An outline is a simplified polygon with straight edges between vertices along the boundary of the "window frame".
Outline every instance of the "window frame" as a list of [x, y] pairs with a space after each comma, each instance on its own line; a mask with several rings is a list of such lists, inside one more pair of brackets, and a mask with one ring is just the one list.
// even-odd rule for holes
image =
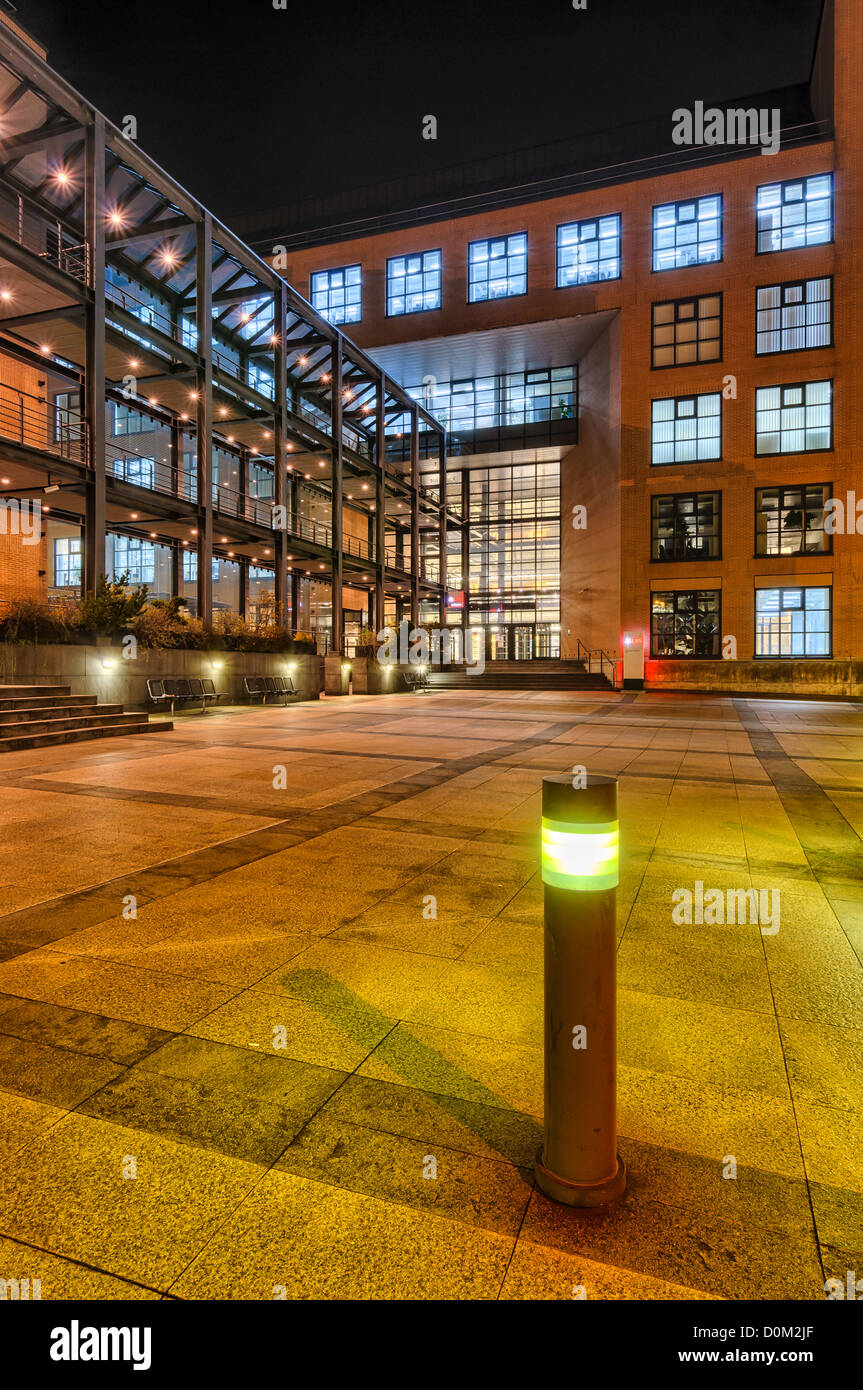
[[[649, 626], [650, 642], [649, 660], [664, 661], [680, 661], [721, 660], [722, 634], [722, 587], [710, 589], [704, 588], [659, 589], [650, 591], [650, 622]], [[697, 595], [702, 594], [718, 594], [717, 617], [717, 653], [711, 654], [673, 655], [656, 655], [654, 651], [654, 623], [653, 602], [656, 597], [668, 594], [676, 596], [683, 594]]]
[[[653, 205], [651, 217], [651, 274], [666, 274], [673, 271], [690, 270], [707, 265], [718, 265], [724, 261], [725, 241], [725, 225], [724, 221], [725, 205], [724, 194], [721, 190], [712, 194], [700, 194], [687, 198], [672, 199], [662, 203]], [[701, 199], [718, 198], [720, 206], [718, 215], [719, 229], [718, 235], [720, 254], [715, 260], [698, 260], [686, 265], [675, 265], [664, 267], [657, 267], [655, 263], [656, 257], [656, 249], [654, 243], [654, 235], [656, 230], [655, 215], [660, 208], [671, 206], [676, 208], [692, 203], [697, 204]], [[677, 243], [675, 238], [675, 253], [677, 250]], [[678, 224], [675, 218], [675, 229]]]
[[[755, 195], [755, 255], [769, 255], [785, 253], [789, 251], [804, 252], [811, 251], [814, 247], [832, 245], [835, 241], [835, 171], [831, 169], [815, 174], [806, 174], [796, 177], [770, 181], [756, 186]], [[801, 246], [775, 247], [762, 250], [758, 247], [760, 232], [758, 224], [758, 196], [761, 189], [777, 186], [784, 190], [787, 185], [803, 182], [805, 184], [808, 180], [827, 176], [830, 180], [830, 237], [823, 241]], [[784, 206], [784, 191], [781, 206]]]
[[[527, 296], [529, 290], [530, 252], [530, 242], [528, 229], [519, 231], [477, 238], [467, 243], [466, 264], [466, 303], [470, 305], [479, 304], [492, 304], [507, 299]], [[495, 241], [504, 240], [508, 244], [510, 239], [522, 235], [525, 240], [525, 268], [524, 275], [525, 287], [523, 291], [494, 297], [487, 296], [483, 299], [471, 299], [471, 248], [480, 245], [489, 245]], [[510, 255], [508, 248], [505, 257], [508, 263]]]
[[[679, 296], [674, 298], [651, 302], [651, 371], [663, 371], [723, 362], [724, 338], [724, 292], [720, 290], [713, 293], [709, 293]], [[658, 365], [654, 360], [656, 345], [654, 341], [654, 310], [669, 305], [674, 306], [675, 312], [674, 325], [678, 322], [676, 311], [678, 305], [695, 302], [697, 306], [698, 300], [716, 298], [719, 302], [719, 337], [719, 353], [717, 357], [708, 359], [697, 358], [691, 362], [674, 362]], [[676, 351], [677, 345], [676, 340], [672, 345]], [[702, 341], [696, 337], [696, 342]], [[697, 315], [694, 322], [698, 322]]]
[[787, 491], [818, 487], [823, 488], [827, 499], [833, 496], [833, 481], [821, 483], [779, 484], [770, 484], [754, 487], [754, 547], [753, 558], [757, 560], [770, 560], [790, 558], [817, 559], [833, 555], [833, 533], [824, 530], [823, 534], [827, 537], [828, 545], [825, 550], [817, 551], [800, 550], [791, 552], [758, 552], [758, 519], [762, 513], [759, 507], [759, 494], [772, 491], [780, 492], [780, 500], [778, 510], [782, 509], [782, 495]]
[[[363, 322], [363, 297], [364, 283], [362, 262], [351, 262], [346, 264], [310, 271], [309, 280], [309, 301], [315, 312], [333, 327], [339, 328], [346, 325]], [[314, 300], [315, 291], [314, 280], [316, 275], [325, 275], [329, 276], [340, 271], [345, 272], [356, 268], [360, 270], [359, 289], [359, 313], [356, 319], [343, 319], [338, 321], [328, 318], [326, 312], [316, 307]], [[328, 302], [332, 287], [328, 278], [327, 291]]]
[[[811, 583], [788, 583], [757, 585], [753, 592], [753, 661], [819, 661], [833, 660], [833, 633], [834, 617], [833, 584]], [[787, 589], [814, 590], [826, 590], [829, 596], [828, 607], [828, 652], [811, 655], [758, 653], [758, 593], [773, 590], [779, 593]]]
[[[826, 275], [813, 275], [781, 281], [768, 282], [755, 287], [755, 354], [756, 358], [783, 357], [802, 352], [818, 352], [835, 346], [834, 337], [834, 275], [831, 273]], [[758, 348], [758, 315], [760, 311], [758, 305], [758, 297], [761, 290], [778, 289], [782, 291], [791, 286], [805, 286], [809, 280], [825, 280], [829, 282], [830, 290], [829, 296], [830, 312], [830, 335], [829, 342], [813, 346], [806, 345], [799, 348], [780, 348], [768, 351], [760, 352]], [[779, 334], [784, 331], [780, 320]], [[784, 306], [780, 304], [780, 314]]]
[[[423, 251], [406, 252], [386, 257], [384, 279], [385, 301], [385, 318], [404, 318], [411, 317], [416, 314], [442, 311], [443, 305], [443, 247], [431, 247]], [[428, 308], [405, 310], [400, 313], [390, 311], [390, 267], [393, 262], [401, 259], [406, 261], [413, 256], [424, 256], [436, 254], [440, 257], [438, 292], [438, 304]], [[401, 297], [407, 298], [407, 293]], [[426, 273], [423, 269], [422, 274]]]
[[[811, 381], [779, 382], [769, 386], [757, 386], [754, 395], [754, 446], [753, 451], [755, 459], [786, 458], [813, 454], [834, 452], [835, 444], [834, 378], [832, 376]], [[829, 407], [830, 411], [830, 444], [825, 447], [760, 452], [758, 448], [758, 416], [759, 410], [758, 403], [759, 393], [764, 390], [777, 389], [781, 391], [798, 388], [804, 390], [804, 411], [806, 406], [805, 397], [805, 388], [810, 385], [829, 383], [830, 387]], [[780, 401], [780, 412], [784, 407], [784, 402]], [[779, 434], [781, 439], [782, 429], [780, 420]], [[804, 420], [804, 433], [807, 428]]]
[[[650, 468], [701, 466], [707, 464], [723, 462], [723, 427], [722, 392], [721, 391], [699, 391], [670, 396], [651, 397], [650, 430]], [[654, 442], [653, 437], [653, 405], [662, 401], [678, 402], [688, 400], [697, 401], [700, 397], [716, 396], [719, 400], [719, 436], [719, 452], [714, 458], [681, 460], [674, 458], [666, 463], [655, 463], [653, 459]], [[675, 420], [678, 418], [675, 408]], [[696, 419], [698, 418], [696, 405]]]
[[[623, 278], [623, 263], [622, 212], [598, 214], [594, 217], [576, 218], [556, 225], [555, 232], [555, 290], [571, 290], [618, 281]], [[599, 224], [603, 219], [613, 217], [617, 219], [618, 227], [617, 235], [618, 247], [617, 257], [619, 269], [616, 276], [598, 277], [594, 280], [578, 280], [573, 284], [562, 284], [560, 278], [560, 233], [567, 228], [592, 223]], [[597, 241], [602, 240], [597, 235]]]
[[[659, 492], [650, 494], [650, 563], [658, 565], [677, 564], [702, 564], [722, 560], [723, 517], [722, 512], [722, 490], [717, 487], [701, 491], [673, 493]], [[694, 498], [697, 506], [697, 499], [703, 496], [716, 496], [716, 526], [717, 552], [713, 555], [695, 555], [687, 557], [661, 557], [653, 555], [654, 543], [654, 504], [663, 498], [673, 498], [676, 504], [677, 498]], [[675, 517], [678, 511], [675, 505]]]

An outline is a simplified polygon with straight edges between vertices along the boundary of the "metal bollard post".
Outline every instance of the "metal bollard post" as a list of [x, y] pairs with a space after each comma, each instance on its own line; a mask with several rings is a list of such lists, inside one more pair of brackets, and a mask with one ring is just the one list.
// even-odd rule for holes
[[625, 1190], [625, 1167], [616, 1150], [616, 890], [618, 882], [618, 779], [593, 774], [580, 779], [560, 774], [543, 778], [542, 823], [542, 870], [545, 910], [545, 1076], [544, 1141], [535, 1166], [537, 1186], [549, 1197], [568, 1206], [597, 1207], [610, 1202]]

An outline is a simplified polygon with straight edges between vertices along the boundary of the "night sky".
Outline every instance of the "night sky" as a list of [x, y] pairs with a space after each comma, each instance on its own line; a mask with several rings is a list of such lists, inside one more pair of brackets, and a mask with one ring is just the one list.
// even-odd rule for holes
[[[271, 0], [237, 0], [231, 5], [179, 0], [18, 0], [18, 19], [47, 45], [49, 62], [116, 123], [134, 113], [141, 146], [220, 217], [260, 210], [654, 116], [700, 98], [708, 102], [807, 80], [821, 0], [587, 0], [587, 11], [574, 11], [571, 0], [375, 0], [288, 1], [286, 10], [274, 10]], [[427, 113], [438, 116], [438, 141], [421, 140], [421, 120]]]

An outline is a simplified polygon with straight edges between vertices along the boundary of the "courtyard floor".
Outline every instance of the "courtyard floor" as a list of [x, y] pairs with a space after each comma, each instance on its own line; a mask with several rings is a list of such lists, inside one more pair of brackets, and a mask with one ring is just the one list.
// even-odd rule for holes
[[[169, 732], [3, 755], [0, 765], [0, 1279], [41, 1278], [43, 1298], [357, 1298], [570, 1299], [580, 1287], [593, 1299], [823, 1299], [825, 1279], [863, 1266], [863, 705], [650, 695], [450, 691], [188, 715]], [[619, 893], [619, 1134], [630, 1178], [625, 1197], [605, 1213], [580, 1214], [553, 1206], [531, 1184], [542, 1114], [542, 893], [537, 860], [540, 778], [576, 766], [621, 777], [622, 871]], [[699, 881], [707, 888], [780, 890], [781, 929], [765, 936], [758, 925], [674, 925], [671, 893]]]

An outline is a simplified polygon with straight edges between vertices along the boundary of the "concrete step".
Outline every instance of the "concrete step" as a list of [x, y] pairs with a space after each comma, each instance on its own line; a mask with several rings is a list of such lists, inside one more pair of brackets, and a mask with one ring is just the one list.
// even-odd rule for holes
[[562, 670], [538, 671], [531, 669], [533, 663], [525, 663], [525, 669], [518, 669], [518, 663], [513, 663], [514, 669], [504, 671], [486, 668], [483, 673], [469, 674], [464, 671], [434, 671], [429, 673], [429, 686], [433, 689], [493, 690], [497, 689], [554, 690], [609, 690], [613, 688], [606, 676], [581, 670]]
[[118, 715], [123, 713], [123, 706], [117, 703], [98, 705], [94, 699], [85, 704], [76, 705], [32, 704], [28, 703], [19, 707], [0, 706], [0, 726], [7, 723], [26, 722], [33, 719], [48, 720]]
[[54, 732], [0, 738], [0, 752], [24, 750], [107, 737], [124, 736], [170, 731], [173, 727], [170, 721], [155, 723], [147, 723], [147, 717], [138, 715], [137, 719], [141, 721], [130, 724], [106, 724], [79, 730], [68, 730], [64, 733]]
[[106, 725], [128, 725], [142, 722], [143, 717], [140, 713], [102, 712], [95, 714], [86, 713], [77, 717], [43, 718], [21, 721], [6, 721], [0, 718], [0, 737], [7, 736], [14, 737], [55, 732], [61, 734], [65, 732], [89, 729], [96, 730]]
[[56, 707], [60, 708], [89, 706], [97, 704], [97, 697], [89, 695], [64, 695], [46, 696], [25, 695], [13, 698], [4, 695], [0, 698], [0, 712], [6, 709], [15, 709], [23, 707], [32, 708], [44, 707], [49, 708]]
[[48, 697], [70, 695], [70, 685], [26, 685], [0, 685], [0, 699], [17, 698], [25, 696]]

